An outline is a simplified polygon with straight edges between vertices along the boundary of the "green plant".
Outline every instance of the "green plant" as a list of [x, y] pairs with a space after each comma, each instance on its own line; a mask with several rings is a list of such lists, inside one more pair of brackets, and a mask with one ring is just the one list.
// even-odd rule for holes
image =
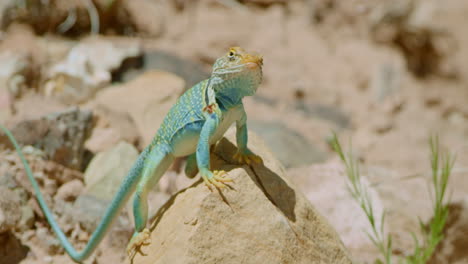
[[[446, 190], [450, 175], [455, 159], [450, 153], [442, 154], [439, 147], [439, 141], [437, 135], [430, 138], [429, 144], [431, 151], [431, 165], [432, 177], [431, 186], [432, 188], [431, 195], [433, 206], [433, 217], [426, 226], [420, 219], [420, 231], [423, 236], [421, 243], [417, 238], [415, 234], [412, 234], [414, 240], [415, 246], [413, 254], [404, 258], [400, 258], [399, 262], [407, 263], [422, 264], [427, 262], [433, 254], [436, 247], [443, 237], [443, 231], [448, 215], [448, 207], [446, 201]], [[368, 237], [378, 249], [384, 259], [377, 259], [375, 263], [381, 263], [392, 264], [392, 239], [391, 235], [385, 235], [384, 225], [385, 223], [385, 209], [380, 217], [380, 228], [377, 226], [376, 217], [373, 207], [371, 198], [365, 186], [362, 181], [358, 162], [351, 152], [345, 153], [335, 133], [331, 141], [331, 146], [343, 162], [345, 166], [347, 179], [348, 179], [347, 187], [353, 198], [357, 201], [364, 212], [371, 226], [371, 232], [367, 232]]]
[[454, 156], [449, 153], [442, 155], [439, 148], [439, 141], [437, 136], [431, 137], [429, 142], [431, 151], [432, 190], [433, 216], [429, 223], [426, 226], [420, 219], [419, 221], [421, 231], [423, 235], [423, 240], [421, 244], [413, 233], [415, 248], [413, 254], [406, 258], [407, 263], [426, 263], [432, 255], [437, 245], [443, 239], [443, 231], [448, 215], [448, 208], [446, 200], [446, 189], [455, 160]]
[[348, 180], [347, 187], [353, 198], [357, 201], [364, 212], [371, 226], [371, 232], [366, 233], [375, 246], [378, 248], [384, 259], [383, 261], [379, 259], [376, 263], [391, 263], [392, 241], [391, 235], [385, 236], [384, 224], [385, 218], [385, 210], [380, 217], [380, 229], [377, 225], [376, 218], [371, 198], [361, 179], [359, 164], [354, 156], [351, 152], [345, 154], [337, 137], [334, 133], [331, 142], [331, 146], [338, 155], [345, 165], [346, 173]]

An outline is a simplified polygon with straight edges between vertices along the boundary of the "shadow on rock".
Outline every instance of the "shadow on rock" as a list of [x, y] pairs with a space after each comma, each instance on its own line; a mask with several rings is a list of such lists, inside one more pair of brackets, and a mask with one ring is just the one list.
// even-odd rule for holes
[[[294, 190], [276, 173], [271, 170], [263, 164], [256, 164], [252, 165], [243, 165], [246, 169], [247, 173], [250, 177], [257, 185], [259, 189], [263, 192], [270, 202], [274, 205], [291, 221], [296, 222], [296, 217], [294, 211], [296, 203], [296, 198]], [[227, 164], [236, 164], [231, 158], [238, 149], [229, 141], [225, 137], [219, 142], [218, 146], [222, 146], [222, 151], [218, 148], [214, 151], [219, 155], [218, 157], [226, 164], [215, 164], [215, 169], [222, 169]]]
[[444, 237], [436, 249], [431, 259], [428, 263], [432, 264], [445, 263], [453, 263], [455, 264], [468, 263], [468, 250], [467, 252], [468, 244], [468, 201], [466, 198], [464, 201], [453, 203], [449, 205], [449, 213], [444, 232]]

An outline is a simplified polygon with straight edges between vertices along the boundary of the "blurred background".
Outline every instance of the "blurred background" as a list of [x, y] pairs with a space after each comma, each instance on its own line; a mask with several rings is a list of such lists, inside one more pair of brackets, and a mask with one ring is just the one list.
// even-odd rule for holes
[[[41, 181], [58, 215], [67, 215], [67, 208], [81, 209], [91, 214], [80, 220], [81, 230], [70, 219], [61, 221], [78, 240], [86, 237], [87, 226], [91, 231], [104, 205], [78, 198], [82, 192], [103, 200], [109, 199], [138, 154], [150, 141], [169, 108], [186, 89], [209, 76], [212, 63], [234, 45], [264, 55], [264, 80], [256, 95], [245, 100], [249, 129], [260, 136], [284, 166], [288, 175], [335, 228], [354, 260], [371, 264], [379, 253], [364, 232], [369, 226], [367, 219], [346, 190], [343, 166], [328, 144], [334, 130], [348, 149], [351, 141], [354, 153], [362, 165], [362, 174], [372, 194], [376, 211], [388, 209], [387, 228], [394, 236], [394, 255], [406, 255], [413, 244], [411, 233], [419, 228], [418, 216], [425, 222], [431, 218], [431, 205], [427, 187], [430, 171], [428, 138], [438, 133], [443, 149], [457, 155], [449, 186], [454, 215], [449, 222], [446, 236], [431, 263], [467, 263], [468, 201], [468, 66], [468, 2], [461, 0], [371, 0], [199, 0], [1, 0], [0, 5], [0, 122], [10, 128], [22, 144], [35, 146], [25, 150], [35, 169], [43, 173]], [[22, 235], [11, 234], [1, 242], [13, 249], [2, 255], [12, 263], [27, 261], [46, 263], [67, 260], [44, 221], [36, 223], [41, 214], [28, 192], [16, 191], [22, 212], [12, 224]], [[13, 190], [27, 181], [21, 167], [3, 135], [0, 139], [7, 147], [1, 148], [0, 185]], [[180, 175], [180, 160], [163, 180], [153, 198], [153, 213], [175, 192], [189, 184]], [[129, 231], [121, 227], [122, 242], [115, 242], [118, 247], [126, 243]], [[111, 245], [104, 263], [116, 257]], [[99, 180], [90, 178], [90, 174], [105, 175]], [[119, 225], [128, 228], [128, 218]], [[25, 240], [31, 243], [26, 251], [23, 244]]]

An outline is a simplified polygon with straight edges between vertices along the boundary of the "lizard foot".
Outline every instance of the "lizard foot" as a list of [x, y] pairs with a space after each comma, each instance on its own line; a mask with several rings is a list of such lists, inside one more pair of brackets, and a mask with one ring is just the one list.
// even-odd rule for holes
[[212, 172], [202, 173], [201, 174], [203, 179], [207, 187], [211, 190], [213, 185], [218, 188], [223, 188], [227, 186], [223, 183], [226, 182], [231, 182], [234, 180], [224, 177], [228, 174], [223, 170], [216, 170]]
[[262, 158], [252, 153], [245, 154], [240, 152], [237, 152], [233, 157], [238, 163], [243, 164], [247, 164], [249, 165], [253, 163], [262, 164], [263, 162]]
[[150, 244], [151, 242], [149, 229], [145, 228], [144, 230], [135, 234], [134, 235], [131, 239], [126, 249], [128, 255], [130, 259], [133, 259], [137, 252], [139, 252], [144, 255], [142, 251], [141, 250], [141, 246], [145, 246]]

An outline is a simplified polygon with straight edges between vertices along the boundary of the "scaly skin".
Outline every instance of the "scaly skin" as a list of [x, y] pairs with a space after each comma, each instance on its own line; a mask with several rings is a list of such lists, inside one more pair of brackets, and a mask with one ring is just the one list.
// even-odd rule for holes
[[210, 147], [220, 139], [232, 123], [236, 122], [238, 151], [234, 158], [241, 163], [262, 162], [261, 158], [253, 154], [247, 147], [247, 136], [246, 115], [242, 101], [243, 97], [253, 95], [261, 82], [263, 61], [261, 56], [247, 53], [239, 47], [230, 48], [228, 53], [218, 59], [213, 66], [213, 71], [210, 78], [199, 83], [182, 95], [168, 113], [150, 145], [143, 150], [127, 175], [113, 199], [103, 218], [94, 232], [85, 248], [80, 252], [76, 251], [63, 233], [46, 204], [30, 168], [13, 136], [7, 129], [0, 125], [14, 145], [22, 161], [29, 179], [33, 186], [38, 201], [47, 219], [66, 251], [74, 261], [80, 262], [87, 258], [96, 248], [118, 213], [131, 193], [135, 191], [133, 205], [135, 231], [127, 247], [127, 252], [130, 257], [134, 256], [141, 246], [149, 244], [150, 233], [146, 226], [148, 213], [147, 196], [149, 190], [156, 184], [175, 158], [189, 155], [185, 171], [188, 177], [194, 177], [199, 171], [204, 181], [210, 190], [214, 187], [223, 188], [231, 179], [225, 177], [226, 171], [210, 171]]

